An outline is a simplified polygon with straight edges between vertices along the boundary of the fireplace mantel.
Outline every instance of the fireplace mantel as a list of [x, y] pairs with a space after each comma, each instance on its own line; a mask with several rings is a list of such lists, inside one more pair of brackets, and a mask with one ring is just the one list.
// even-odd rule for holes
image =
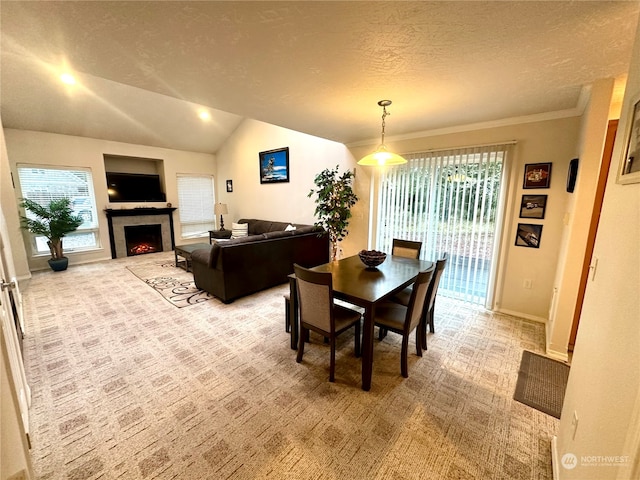
[[[166, 225], [163, 229], [163, 242], [164, 250], [173, 250], [175, 246], [173, 219], [173, 212], [177, 209], [172, 207], [163, 208], [141, 207], [142, 208], [124, 209], [105, 209], [104, 211], [108, 220], [109, 233], [111, 248], [112, 258], [117, 258], [122, 257], [123, 248], [120, 244], [124, 241], [124, 226], [133, 225], [142, 225], [152, 223], [150, 220], [157, 216], [166, 216], [162, 223]], [[129, 218], [120, 218], [122, 217], [131, 217]]]

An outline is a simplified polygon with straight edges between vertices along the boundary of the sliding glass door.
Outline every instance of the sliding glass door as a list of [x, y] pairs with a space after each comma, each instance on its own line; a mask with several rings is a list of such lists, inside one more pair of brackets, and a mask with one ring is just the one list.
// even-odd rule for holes
[[493, 145], [479, 147], [404, 155], [409, 160], [406, 165], [390, 168], [382, 173], [379, 179], [376, 238], [376, 249], [389, 252], [393, 238], [423, 241], [421, 258], [431, 260], [441, 258], [446, 254], [448, 260], [439, 288], [441, 294], [480, 304], [486, 302], [498, 223], [498, 215], [504, 165], [510, 145]]

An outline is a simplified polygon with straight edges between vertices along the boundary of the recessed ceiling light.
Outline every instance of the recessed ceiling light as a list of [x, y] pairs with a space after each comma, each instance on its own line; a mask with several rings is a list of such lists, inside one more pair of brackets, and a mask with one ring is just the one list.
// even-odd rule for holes
[[198, 114], [201, 120], [206, 121], [210, 120], [211, 118], [211, 116], [209, 112], [204, 110], [201, 110]]
[[60, 75], [60, 80], [64, 83], [70, 85], [74, 85], [76, 82], [75, 78], [69, 73], [64, 73]]

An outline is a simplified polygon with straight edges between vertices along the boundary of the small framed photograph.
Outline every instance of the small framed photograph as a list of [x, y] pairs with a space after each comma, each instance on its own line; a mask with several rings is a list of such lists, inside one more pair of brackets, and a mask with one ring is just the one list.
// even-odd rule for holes
[[289, 182], [289, 147], [285, 147], [259, 153], [260, 179], [260, 184], [269, 183], [274, 183]]
[[540, 244], [541, 234], [543, 225], [529, 224], [525, 224], [519, 223], [517, 229], [517, 233], [516, 238], [515, 245], [518, 246], [533, 248], [539, 248]]
[[522, 195], [520, 214], [520, 218], [544, 219], [548, 195]]
[[535, 164], [526, 164], [525, 166], [523, 186], [524, 189], [545, 188], [549, 188], [550, 186], [551, 171], [552, 165], [551, 163], [537, 163]]
[[624, 143], [625, 146], [617, 177], [617, 183], [623, 184], [627, 184], [640, 182], [640, 94], [637, 94], [632, 100]]
[[233, 192], [233, 184], [232, 180], [226, 180], [226, 191], [229, 192]]

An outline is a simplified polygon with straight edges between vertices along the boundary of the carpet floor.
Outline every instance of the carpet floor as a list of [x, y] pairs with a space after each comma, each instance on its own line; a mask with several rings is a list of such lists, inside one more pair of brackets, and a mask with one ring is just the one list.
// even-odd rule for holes
[[375, 339], [372, 388], [368, 393], [360, 389], [360, 361], [353, 356], [353, 334], [343, 334], [338, 341], [335, 384], [328, 382], [329, 346], [312, 333], [302, 364], [297, 364], [284, 329], [284, 284], [226, 305], [215, 299], [177, 309], [127, 269], [154, 260], [171, 261], [172, 251], [82, 265], [73, 265], [65, 272], [37, 272], [23, 287], [26, 323], [25, 362], [32, 392], [31, 436], [34, 467], [38, 479], [508, 479], [552, 479], [550, 442], [559, 425], [556, 419], [512, 399], [523, 349], [543, 353], [544, 325], [487, 311], [475, 306], [438, 297], [434, 333], [428, 336], [428, 351], [419, 359], [410, 340], [409, 379], [400, 376], [400, 337], [391, 333], [381, 342]]

